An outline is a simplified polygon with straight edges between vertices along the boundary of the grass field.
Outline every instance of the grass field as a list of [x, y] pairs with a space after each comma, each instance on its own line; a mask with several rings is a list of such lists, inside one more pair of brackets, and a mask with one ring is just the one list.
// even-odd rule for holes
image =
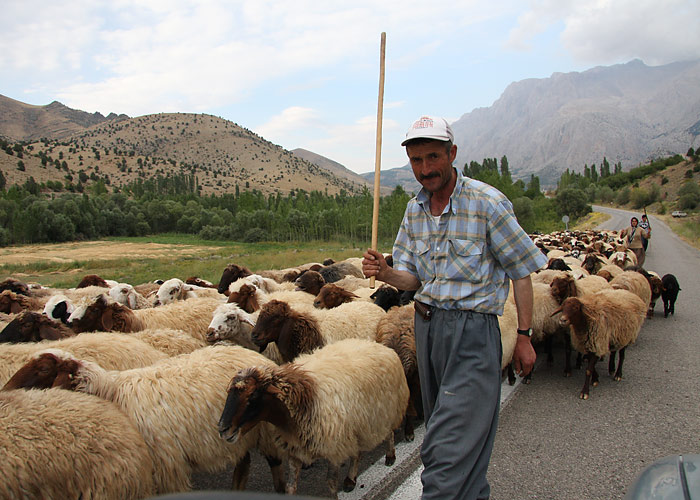
[[[138, 284], [160, 279], [197, 277], [217, 283], [223, 270], [231, 262], [247, 267], [253, 272], [268, 269], [280, 269], [310, 262], [321, 262], [329, 257], [337, 261], [351, 257], [360, 257], [370, 242], [364, 244], [344, 242], [264, 243], [215, 242], [198, 240], [190, 235], [167, 234], [146, 238], [125, 238], [60, 244], [32, 245], [0, 248], [0, 279], [12, 277], [25, 282], [39, 283], [46, 286], [65, 288], [76, 286], [85, 274], [96, 274], [104, 278], [132, 284]], [[380, 251], [391, 251], [391, 241], [379, 246]]]

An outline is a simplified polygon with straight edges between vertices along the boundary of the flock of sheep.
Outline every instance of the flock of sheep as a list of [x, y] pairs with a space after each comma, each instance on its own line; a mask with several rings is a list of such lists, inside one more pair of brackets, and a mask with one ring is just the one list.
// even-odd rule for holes
[[[360, 453], [386, 443], [386, 465], [395, 461], [394, 432], [403, 422], [404, 438], [411, 440], [416, 419], [422, 417], [413, 323], [412, 295], [384, 284], [373, 290], [362, 274], [359, 258], [254, 273], [234, 263], [225, 268], [218, 285], [194, 278], [136, 285], [111, 282], [94, 275], [86, 276], [75, 289], [50, 289], [9, 278], [0, 283], [0, 372], [0, 424], [5, 429], [0, 446], [8, 460], [0, 487], [2, 498], [46, 498], [65, 497], [133, 499], [189, 490], [194, 472], [219, 472], [233, 466], [232, 489], [245, 489], [253, 449], [266, 457], [275, 491], [295, 494], [302, 469], [320, 458], [328, 462], [328, 495], [337, 497], [340, 464], [351, 462], [342, 486], [347, 492], [355, 488]], [[550, 361], [552, 341], [560, 335], [566, 347], [566, 376], [572, 373], [570, 357], [573, 350], [588, 363], [581, 398], [588, 399], [590, 387], [598, 385], [596, 362], [608, 354], [610, 374], [620, 381], [626, 347], [633, 343], [659, 296], [663, 295], [665, 315], [671, 314], [679, 288], [676, 279], [635, 268], [634, 255], [624, 249], [615, 232], [586, 231], [533, 236], [535, 242], [549, 258], [548, 266], [534, 275], [533, 341], [545, 345]], [[516, 339], [517, 319], [512, 294], [500, 318], [503, 352], [502, 366], [511, 384], [516, 380], [510, 365]]]

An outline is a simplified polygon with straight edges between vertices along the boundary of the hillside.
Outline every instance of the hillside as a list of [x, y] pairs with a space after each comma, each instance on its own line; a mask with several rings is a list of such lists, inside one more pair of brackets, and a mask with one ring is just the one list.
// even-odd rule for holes
[[[0, 135], [11, 138], [21, 130], [25, 137], [46, 137], [52, 140], [35, 140], [24, 146], [23, 159], [0, 149], [0, 168], [8, 184], [23, 184], [31, 176], [39, 183], [50, 181], [77, 184], [80, 179], [86, 186], [101, 179], [114, 189], [137, 180], [146, 180], [156, 176], [194, 175], [202, 194], [219, 194], [256, 189], [265, 194], [278, 193], [286, 194], [292, 190], [320, 191], [335, 194], [341, 191], [358, 192], [367, 184], [360, 178], [341, 177], [294, 154], [227, 120], [209, 115], [172, 113], [148, 115], [134, 118], [122, 116], [99, 120], [97, 124], [89, 125], [89, 114], [76, 111], [54, 102], [33, 114], [21, 113], [14, 123], [9, 117], [0, 123]], [[7, 98], [0, 101], [0, 112], [10, 108]], [[72, 114], [72, 121], [65, 117]]]
[[[366, 184], [371, 191], [373, 189], [374, 177], [374, 172], [370, 176], [357, 174], [345, 167], [341, 164], [325, 157], [302, 148], [298, 148], [290, 151], [296, 156], [330, 172], [340, 178], [351, 180], [349, 181], [360, 183], [361, 185]], [[382, 184], [380, 191], [382, 195], [386, 195], [390, 194], [392, 189]]]

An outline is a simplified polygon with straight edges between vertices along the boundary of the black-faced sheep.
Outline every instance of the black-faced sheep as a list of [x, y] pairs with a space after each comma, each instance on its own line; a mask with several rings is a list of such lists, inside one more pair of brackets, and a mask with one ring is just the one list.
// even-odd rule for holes
[[291, 361], [300, 354], [310, 352], [317, 348], [345, 338], [355, 338], [374, 339], [377, 325], [380, 319], [386, 314], [384, 310], [370, 302], [350, 302], [329, 310], [310, 310], [296, 309], [286, 302], [273, 300], [264, 305], [260, 310], [256, 324], [251, 333], [253, 342], [263, 350], [272, 342], [276, 343], [284, 361]]
[[392, 307], [401, 305], [401, 291], [400, 291], [391, 285], [384, 283], [369, 297], [374, 301], [374, 303], [386, 311], [387, 311]]
[[58, 294], [51, 296], [45, 304], [43, 310], [43, 314], [47, 315], [51, 319], [59, 321], [65, 324], [75, 308], [74, 303], [63, 294]]
[[[291, 495], [296, 493], [302, 464], [310, 464], [319, 458], [329, 461], [328, 484], [332, 496], [337, 497], [339, 466], [348, 459], [353, 459], [343, 488], [348, 492], [355, 487], [358, 470], [358, 459], [361, 452], [371, 450], [388, 438], [392, 444], [393, 432], [402, 422], [409, 396], [409, 392], [400, 360], [394, 351], [371, 340], [348, 339], [327, 346], [285, 365], [252, 367], [238, 372], [229, 385], [227, 399], [218, 426], [221, 437], [233, 442], [243, 439], [262, 422], [271, 422], [289, 455], [290, 468], [287, 490]], [[393, 463], [391, 446], [386, 462]]]
[[20, 313], [0, 332], [0, 343], [33, 342], [37, 342], [41, 340], [56, 340], [76, 335], [74, 331], [59, 321], [55, 321], [43, 314], [33, 311], [26, 310]]
[[53, 389], [44, 391], [12, 391], [0, 393], [0, 454], [2, 458], [3, 479], [0, 483], [0, 498], [19, 498], [54, 499], [60, 498], [120, 500], [149, 498], [155, 493], [153, 481], [153, 466], [143, 437], [125, 414], [112, 404], [94, 396]]
[[664, 306], [664, 316], [665, 318], [675, 313], [675, 304], [678, 294], [681, 289], [676, 277], [672, 274], [666, 274], [661, 278], [663, 287], [661, 294]]
[[[554, 314], [561, 313], [560, 320], [562, 325], [571, 327], [571, 341], [574, 348], [588, 358], [585, 382], [580, 394], [581, 399], [589, 399], [589, 385], [598, 386], [598, 375], [595, 369], [596, 362], [610, 352], [609, 370], [616, 380], [621, 380], [625, 349], [636, 340], [646, 315], [647, 305], [634, 293], [620, 289], [608, 289], [584, 296], [567, 298]], [[619, 351], [619, 363], [615, 371], [615, 351]]]
[[[258, 354], [238, 346], [213, 346], [203, 348], [188, 354], [162, 360], [150, 366], [123, 371], [107, 371], [95, 363], [76, 358], [67, 352], [53, 353], [59, 364], [53, 386], [95, 395], [112, 402], [128, 416], [143, 436], [154, 466], [153, 477], [158, 494], [185, 491], [191, 488], [190, 476], [194, 471], [213, 472], [225, 469], [229, 465], [236, 465], [245, 458], [254, 446], [263, 446], [262, 452], [270, 457], [277, 491], [284, 489], [281, 474], [281, 458], [269, 435], [270, 428], [263, 426], [248, 434], [233, 446], [222, 441], [217, 434], [217, 417], [224, 408], [226, 388], [232, 374], [249, 366], [263, 366], [275, 364]], [[234, 472], [234, 489], [244, 489], [247, 479], [247, 470]]]

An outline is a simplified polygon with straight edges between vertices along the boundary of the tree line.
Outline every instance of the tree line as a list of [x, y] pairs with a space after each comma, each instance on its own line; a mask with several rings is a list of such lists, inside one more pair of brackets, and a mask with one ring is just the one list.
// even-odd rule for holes
[[[260, 241], [282, 241], [342, 240], [362, 244], [370, 241], [373, 204], [372, 195], [366, 187], [359, 195], [343, 191], [335, 195], [298, 189], [284, 195], [277, 193], [266, 196], [258, 190], [241, 190], [236, 186], [235, 192], [222, 195], [201, 195], [194, 174], [157, 175], [146, 180], [140, 179], [117, 190], [100, 178], [78, 192], [54, 191], [52, 185], [37, 183], [32, 177], [21, 186], [13, 185], [6, 189], [4, 177], [0, 171], [0, 246], [19, 244], [76, 241], [118, 236], [139, 236], [173, 232], [193, 234], [207, 240]], [[618, 163], [611, 169], [605, 158], [599, 168], [586, 166], [582, 174], [566, 170], [561, 176], [555, 196], [544, 196], [537, 176], [531, 175], [528, 182], [512, 179], [507, 157], [484, 159], [482, 163], [472, 161], [462, 167], [464, 174], [492, 185], [504, 193], [513, 204], [514, 211], [521, 225], [528, 233], [547, 232], [562, 228], [561, 217], [568, 214], [572, 222], [590, 212], [592, 201], [617, 201], [625, 205], [623, 198], [638, 196], [629, 186], [641, 177], [682, 160], [679, 155], [625, 172]], [[398, 185], [391, 194], [380, 199], [378, 236], [381, 241], [393, 241], [402, 219], [406, 204], [412, 195]]]

